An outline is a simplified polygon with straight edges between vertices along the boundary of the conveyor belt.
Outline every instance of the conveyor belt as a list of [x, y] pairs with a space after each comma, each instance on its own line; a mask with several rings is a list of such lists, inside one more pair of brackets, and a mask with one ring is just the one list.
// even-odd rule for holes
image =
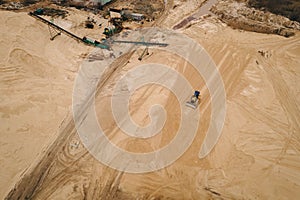
[[169, 45], [165, 43], [156, 43], [150, 42], [134, 41], [125, 41], [113, 40], [113, 43], [123, 43], [134, 44], [146, 46], [158, 46], [165, 47]]
[[109, 46], [106, 45], [98, 42], [96, 43], [92, 43], [89, 41], [85, 39], [79, 37], [74, 34], [55, 24], [47, 20], [32, 12], [29, 12], [28, 14], [33, 17], [37, 19], [54, 28], [57, 29], [62, 32], [76, 40], [77, 40], [86, 44], [86, 45], [90, 45], [102, 48], [103, 49], [109, 49]]

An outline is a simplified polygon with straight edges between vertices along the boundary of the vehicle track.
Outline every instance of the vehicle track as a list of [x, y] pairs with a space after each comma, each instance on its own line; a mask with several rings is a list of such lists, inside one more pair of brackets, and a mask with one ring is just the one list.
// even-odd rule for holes
[[[96, 169], [100, 164], [91, 157], [86, 149], [80, 144], [81, 148], [76, 154], [70, 153], [70, 142], [75, 139], [75, 140], [79, 141], [73, 119], [73, 117], [70, 112], [67, 117], [63, 121], [60, 126], [59, 134], [58, 138], [54, 141], [48, 147], [26, 171], [19, 181], [15, 185], [13, 189], [8, 194], [5, 199], [51, 199], [56, 190], [63, 188], [67, 182], [74, 180], [82, 180], [81, 176], [91, 178], [91, 184], [95, 186], [95, 188], [83, 188], [81, 192], [82, 199], [93, 199], [103, 197], [100, 199], [109, 199], [118, 198], [116, 194], [118, 189], [118, 185], [122, 176], [123, 175], [114, 170], [109, 169], [112, 173], [107, 174], [111, 174], [106, 185], [99, 185], [99, 178], [97, 179], [93, 170], [88, 172], [80, 170], [85, 165], [81, 162], [93, 163]], [[105, 74], [103, 79], [99, 83], [95, 94], [96, 96], [114, 71], [115, 72], [117, 68], [126, 64], [134, 52], [132, 51], [116, 60]], [[171, 0], [167, 2], [164, 13], [158, 21], [162, 20], [167, 17], [167, 13], [172, 1]], [[85, 110], [90, 104], [93, 99], [90, 98], [82, 109], [83, 114]], [[85, 169], [90, 169], [86, 165]], [[154, 23], [153, 26], [157, 24], [158, 23]]]

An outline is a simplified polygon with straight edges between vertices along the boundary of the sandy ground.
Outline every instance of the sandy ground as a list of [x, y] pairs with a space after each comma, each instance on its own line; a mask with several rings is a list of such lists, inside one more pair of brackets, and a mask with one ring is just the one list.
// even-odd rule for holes
[[71, 98], [73, 82], [83, 55], [88, 49], [88, 48], [63, 35], [51, 42], [47, 26], [41, 23], [37, 23], [36, 20], [30, 17], [25, 13], [17, 13], [1, 11], [1, 29], [0, 33], [1, 37], [1, 44], [0, 51], [1, 59], [0, 63], [1, 69], [0, 80], [1, 100], [0, 111], [1, 115], [0, 136], [0, 164], [1, 168], [0, 179], [0, 199], [8, 191], [19, 178], [21, 173], [28, 167], [47, 144], [56, 137], [58, 127], [70, 108], [72, 97]]
[[[209, 53], [217, 65], [224, 82], [227, 98], [226, 104], [227, 108], [225, 124], [221, 137], [217, 145], [209, 156], [200, 160], [198, 153], [208, 127], [210, 118], [210, 95], [207, 91], [200, 106], [201, 113], [200, 128], [193, 143], [186, 153], [172, 165], [156, 172], [137, 175], [119, 172], [104, 166], [92, 157], [81, 144], [74, 148], [79, 140], [71, 116], [66, 118], [58, 131], [58, 127], [67, 112], [71, 102], [72, 85], [81, 59], [80, 54], [86, 51], [85, 47], [64, 36], [51, 43], [44, 36], [47, 32], [47, 27], [36, 22], [24, 13], [16, 14], [9, 12], [1, 12], [2, 18], [1, 38], [6, 47], [1, 49], [2, 60], [1, 71], [1, 99], [1, 157], [1, 196], [5, 195], [19, 179], [20, 175], [30, 164], [34, 163], [20, 182], [21, 186], [12, 194], [12, 198], [27, 196], [34, 199], [153, 199], [158, 198], [169, 199], [296, 199], [300, 194], [300, 168], [299, 107], [300, 97], [299, 93], [300, 33], [290, 38], [234, 30], [212, 18], [198, 21], [186, 29], [178, 30], [199, 42]], [[180, 112], [174, 96], [167, 90], [157, 86], [150, 85], [137, 90], [132, 97], [130, 107], [133, 119], [139, 124], [143, 125], [149, 123], [148, 108], [153, 103], [160, 103], [166, 106], [168, 120], [160, 134], [148, 140], [135, 140], [124, 138], [123, 132], [116, 128], [109, 109], [105, 116], [101, 113], [97, 113], [99, 122], [105, 127], [110, 138], [119, 146], [133, 152], [142, 151], [146, 152], [166, 145], [173, 137], [178, 128]], [[124, 73], [140, 63], [137, 59], [139, 51], [122, 58], [114, 65], [118, 67], [100, 89], [96, 99], [96, 111], [108, 108], [114, 84]], [[199, 83], [205, 83], [191, 71], [181, 69], [185, 61], [165, 52], [150, 50], [152, 55], [141, 62], [146, 63], [154, 62], [166, 64], [185, 75], [195, 88]], [[37, 155], [56, 135], [56, 130], [60, 136], [48, 149], [48, 157], [34, 160]], [[161, 23], [167, 28], [172, 28], [176, 23], [172, 14]], [[35, 41], [34, 38], [39, 38], [35, 45], [27, 41]], [[14, 26], [20, 20], [24, 21], [20, 26]], [[265, 51], [267, 56], [263, 56], [257, 51]], [[62, 46], [67, 46], [68, 53], [62, 50]], [[187, 13], [182, 13], [181, 19], [185, 18]], [[14, 32], [6, 32], [14, 28]]]

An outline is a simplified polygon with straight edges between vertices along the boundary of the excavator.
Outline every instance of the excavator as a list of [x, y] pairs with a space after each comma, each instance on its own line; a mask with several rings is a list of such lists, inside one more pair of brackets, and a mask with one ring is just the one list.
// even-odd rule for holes
[[191, 96], [190, 101], [188, 101], [186, 102], [186, 106], [190, 107], [194, 109], [196, 109], [198, 107], [200, 99], [200, 91], [197, 91], [197, 90], [193, 93], [195, 94]]

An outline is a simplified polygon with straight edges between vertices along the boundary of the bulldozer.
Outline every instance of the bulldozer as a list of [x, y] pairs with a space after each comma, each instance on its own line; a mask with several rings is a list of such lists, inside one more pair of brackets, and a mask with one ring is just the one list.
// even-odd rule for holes
[[186, 106], [195, 109], [198, 107], [200, 99], [200, 91], [197, 91], [197, 89], [191, 97], [190, 100], [186, 102]]

